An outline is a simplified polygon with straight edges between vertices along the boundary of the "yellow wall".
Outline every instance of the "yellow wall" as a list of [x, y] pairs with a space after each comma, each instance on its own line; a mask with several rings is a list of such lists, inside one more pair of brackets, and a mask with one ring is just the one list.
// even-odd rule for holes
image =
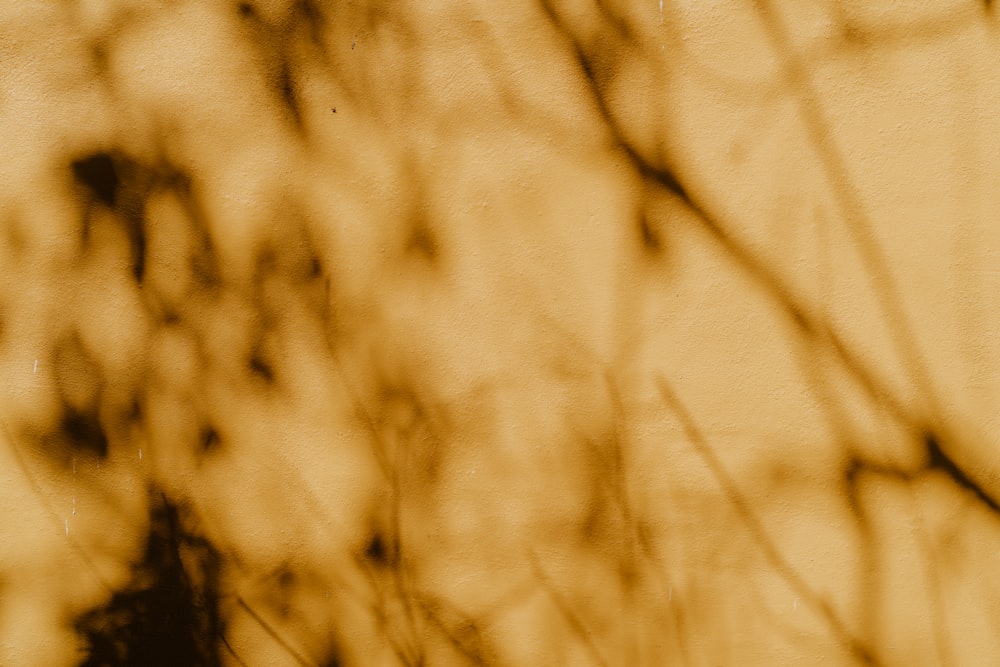
[[336, 1], [4, 0], [0, 5], [0, 409], [0, 665], [77, 665], [104, 647], [123, 664], [376, 665], [989, 665], [999, 656], [1000, 437], [994, 426], [1000, 383], [1000, 239], [995, 216], [1000, 207], [1000, 34], [994, 9], [973, 0], [846, 1], [751, 0]]

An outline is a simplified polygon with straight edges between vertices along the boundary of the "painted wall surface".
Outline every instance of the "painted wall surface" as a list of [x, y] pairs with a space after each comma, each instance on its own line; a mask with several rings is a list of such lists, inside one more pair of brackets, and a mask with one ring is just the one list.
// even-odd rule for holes
[[1000, 306], [1000, 17], [982, 0], [719, 0], [2, 0], [0, 33], [0, 665], [888, 665], [990, 665], [1000, 660]]

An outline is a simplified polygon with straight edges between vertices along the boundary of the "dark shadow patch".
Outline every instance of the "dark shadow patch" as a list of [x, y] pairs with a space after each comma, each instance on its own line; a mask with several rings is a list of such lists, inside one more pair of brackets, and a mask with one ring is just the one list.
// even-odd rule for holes
[[47, 446], [51, 448], [51, 453], [57, 455], [88, 453], [103, 459], [108, 454], [108, 438], [99, 414], [104, 379], [100, 365], [88, 351], [78, 334], [72, 334], [57, 343], [51, 356], [50, 366], [53, 370], [57, 390], [62, 406], [52, 432], [45, 438]]
[[325, 275], [324, 268], [321, 259], [317, 256], [313, 255], [309, 261], [308, 278], [311, 280], [317, 279]]
[[812, 321], [797, 304], [790, 303], [786, 310], [787, 315], [791, 318], [796, 327], [804, 333], [811, 336], [815, 336], [818, 332]]
[[214, 427], [208, 426], [202, 430], [200, 437], [199, 444], [200, 451], [203, 453], [212, 453], [219, 449], [221, 445], [221, 439], [218, 432]]
[[865, 471], [863, 462], [855, 456], [852, 456], [845, 466], [843, 471], [844, 497], [853, 515], [860, 518], [864, 516], [863, 509], [860, 497], [860, 482]]
[[143, 558], [132, 566], [132, 579], [124, 589], [114, 594], [106, 605], [83, 614], [74, 623], [75, 630], [86, 642], [86, 656], [80, 667], [129, 667], [139, 665], [154, 667], [173, 667], [180, 666], [214, 667], [221, 664], [217, 643], [224, 630], [218, 603], [220, 560], [218, 553], [209, 542], [185, 530], [181, 518], [179, 508], [164, 496], [154, 493], [148, 533]]
[[270, 385], [274, 383], [275, 379], [275, 375], [272, 367], [265, 359], [259, 350], [252, 353], [248, 362], [248, 367], [252, 375]]
[[107, 47], [103, 40], [97, 40], [90, 48], [92, 60], [99, 75], [103, 78], [107, 78], [109, 71], [109, 57]]
[[279, 569], [277, 577], [277, 583], [281, 591], [287, 594], [294, 588], [297, 582], [297, 578], [294, 572], [286, 565]]
[[60, 432], [73, 451], [91, 454], [101, 459], [106, 459], [108, 452], [108, 438], [95, 408], [84, 411], [77, 410], [66, 404], [60, 424]]
[[138, 424], [142, 422], [145, 417], [142, 400], [136, 396], [131, 402], [124, 415], [125, 421], [131, 424]]
[[299, 584], [298, 578], [294, 572], [286, 565], [280, 568], [276, 578], [277, 592], [280, 598], [280, 602], [275, 607], [281, 618], [288, 619], [292, 614], [290, 601], [294, 595], [295, 591]]
[[366, 560], [379, 568], [393, 568], [399, 563], [399, 548], [398, 541], [388, 539], [379, 531], [375, 531], [367, 543], [364, 552], [364, 556]]
[[927, 468], [931, 470], [936, 470], [944, 473], [958, 486], [972, 495], [985, 505], [992, 511], [996, 513], [1000, 512], [1000, 505], [977, 483], [969, 477], [943, 450], [935, 433], [927, 431], [923, 437], [925, 450], [928, 458]]
[[295, 11], [299, 20], [304, 21], [306, 25], [319, 27], [323, 25], [325, 20], [319, 5], [313, 0], [298, 0], [295, 6]]
[[[651, 163], [626, 141], [619, 136], [618, 141], [619, 147], [639, 174], [646, 180], [670, 192], [679, 198], [688, 206], [693, 208], [694, 204], [680, 181], [670, 168], [658, 166]], [[605, 115], [606, 120], [610, 118], [606, 113]]]
[[134, 277], [137, 283], [141, 284], [145, 275], [146, 257], [146, 249], [147, 243], [145, 229], [145, 219], [143, 214], [140, 212], [133, 215], [128, 215], [125, 219], [126, 230], [129, 237], [133, 277]]
[[180, 314], [174, 309], [170, 307], [165, 307], [162, 313], [162, 324], [165, 326], [174, 326], [180, 324], [181, 320]]
[[416, 224], [407, 242], [407, 250], [416, 254], [431, 262], [437, 261], [440, 252], [438, 243], [428, 226], [423, 224]]
[[290, 65], [287, 60], [283, 60], [276, 77], [275, 84], [279, 97], [286, 110], [288, 111], [294, 124], [298, 129], [302, 129], [303, 125], [302, 111], [299, 102], [296, 83]]
[[856, 47], [864, 47], [869, 45], [869, 36], [865, 31], [861, 29], [852, 22], [846, 22], [841, 27], [841, 38], [845, 44]]
[[[124, 156], [109, 152], [98, 152], [71, 162], [71, 168], [74, 178], [86, 191], [90, 198], [117, 212], [116, 218], [122, 225], [128, 237], [133, 275], [141, 283], [145, 272], [146, 256], [145, 201], [152, 179], [150, 172]], [[92, 222], [88, 214], [84, 221], [83, 234], [84, 244], [88, 239]]]
[[323, 12], [322, 4], [314, 0], [299, 0], [295, 6], [295, 18], [297, 22], [305, 27], [310, 42], [320, 57], [325, 59], [327, 54], [324, 36], [327, 24], [327, 19]]
[[110, 208], [114, 208], [117, 204], [119, 188], [122, 183], [115, 163], [111, 155], [105, 152], [101, 152], [77, 160], [72, 162], [71, 168], [75, 179], [89, 191], [93, 197]]
[[256, 11], [254, 7], [251, 3], [247, 2], [240, 2], [237, 7], [237, 11], [242, 17], [250, 19], [251, 18], [256, 18]]
[[644, 249], [649, 253], [656, 255], [660, 254], [663, 249], [663, 243], [658, 233], [654, 230], [646, 216], [641, 215], [638, 223], [640, 240]]
[[607, 498], [599, 497], [588, 503], [579, 527], [582, 545], [593, 545], [600, 544], [610, 531], [608, 509], [603, 502]]

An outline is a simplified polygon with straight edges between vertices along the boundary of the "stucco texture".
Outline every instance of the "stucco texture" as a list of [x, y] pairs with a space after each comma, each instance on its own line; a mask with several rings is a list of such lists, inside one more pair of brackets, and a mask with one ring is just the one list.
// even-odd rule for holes
[[1000, 440], [996, 419], [1000, 389], [1000, 187], [1000, 20], [990, 2], [968, 0], [511, 0], [506, 2], [386, 0], [0, 0], [0, 666], [310, 665], [325, 666], [994, 665], [1000, 655]]

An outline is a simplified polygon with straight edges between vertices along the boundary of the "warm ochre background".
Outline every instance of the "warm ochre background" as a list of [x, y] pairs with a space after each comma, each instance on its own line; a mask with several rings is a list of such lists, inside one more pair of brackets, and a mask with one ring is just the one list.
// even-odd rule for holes
[[504, 2], [349, 0], [3, 0], [0, 4], [0, 413], [0, 665], [151, 664], [177, 654], [204, 665], [994, 665], [1000, 652], [1000, 438], [995, 427], [1000, 384], [1000, 186], [1000, 17], [982, 0], [513, 0]]

